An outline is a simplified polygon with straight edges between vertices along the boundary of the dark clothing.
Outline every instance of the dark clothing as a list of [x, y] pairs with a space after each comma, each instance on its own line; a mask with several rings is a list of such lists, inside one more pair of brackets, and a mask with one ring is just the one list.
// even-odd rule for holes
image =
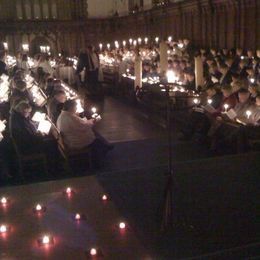
[[3, 73], [4, 74], [8, 75], [6, 63], [0, 60], [0, 77]]
[[230, 70], [228, 70], [226, 74], [222, 77], [221, 76], [219, 84], [220, 83], [222, 85], [230, 84], [232, 81], [232, 74]]
[[55, 98], [53, 98], [48, 102], [47, 107], [48, 115], [54, 124], [56, 125], [57, 120], [63, 108], [63, 103], [59, 103]]
[[37, 131], [36, 128], [32, 122], [29, 118], [26, 118], [19, 113], [13, 110], [11, 113], [10, 118], [10, 131], [11, 135], [14, 139], [17, 145], [19, 150], [24, 153], [29, 153], [34, 151], [38, 149], [40, 144], [41, 140], [40, 136], [37, 135]]
[[10, 106], [12, 107], [14, 103], [18, 100], [27, 100], [33, 107], [34, 105], [34, 103], [33, 98], [29, 91], [26, 89], [25, 91], [21, 91], [17, 89], [14, 89], [10, 97]]

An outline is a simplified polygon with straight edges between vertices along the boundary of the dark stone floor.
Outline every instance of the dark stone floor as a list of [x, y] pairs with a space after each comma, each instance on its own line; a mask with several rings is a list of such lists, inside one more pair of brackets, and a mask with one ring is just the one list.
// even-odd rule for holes
[[[167, 134], [165, 130], [147, 120], [144, 114], [137, 109], [130, 106], [119, 100], [108, 97], [103, 104], [97, 104], [98, 109], [103, 110], [102, 120], [97, 127], [98, 131], [111, 142], [115, 144], [114, 150], [108, 154], [104, 167], [101, 171], [93, 172], [85, 169], [83, 175], [95, 174], [102, 186], [111, 196], [116, 206], [129, 221], [143, 243], [156, 259], [177, 259], [191, 257], [198, 257], [198, 259], [246, 259], [250, 257], [259, 255], [257, 250], [259, 246], [259, 227], [257, 223], [257, 212], [259, 197], [259, 176], [260, 168], [259, 153], [213, 157], [209, 153], [207, 149], [192, 142], [181, 142], [177, 140], [177, 127], [173, 126], [173, 163], [175, 176], [174, 197], [174, 211], [178, 217], [177, 221], [178, 225], [173, 229], [165, 233], [160, 232], [162, 198], [166, 180], [165, 176], [167, 172], [168, 152]], [[65, 178], [70, 176], [63, 175], [59, 178]]]

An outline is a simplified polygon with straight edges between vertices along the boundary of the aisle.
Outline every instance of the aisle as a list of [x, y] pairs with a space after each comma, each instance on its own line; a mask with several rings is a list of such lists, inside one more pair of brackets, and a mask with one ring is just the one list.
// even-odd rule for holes
[[151, 123], [142, 116], [141, 112], [133, 107], [111, 97], [106, 97], [104, 104], [104, 112], [102, 115], [102, 119], [97, 128], [104, 137], [108, 140], [113, 143], [132, 141], [160, 138], [164, 136], [165, 132], [163, 129]]

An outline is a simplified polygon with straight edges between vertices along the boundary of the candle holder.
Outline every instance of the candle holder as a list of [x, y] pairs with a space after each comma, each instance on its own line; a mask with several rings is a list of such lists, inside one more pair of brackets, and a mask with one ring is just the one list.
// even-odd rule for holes
[[77, 213], [73, 215], [73, 220], [77, 222], [84, 220], [86, 220], [86, 219], [85, 215], [80, 213]]
[[9, 226], [5, 224], [1, 224], [0, 227], [0, 234], [5, 234], [11, 231], [9, 230], [11, 229], [10, 226]]
[[41, 205], [42, 204], [38, 204], [33, 208], [33, 212], [37, 214], [38, 213], [42, 213], [46, 212], [47, 208], [46, 207]]
[[101, 250], [97, 248], [93, 248], [89, 249], [86, 253], [86, 255], [87, 259], [91, 259], [104, 258], [104, 256]]
[[54, 238], [52, 236], [46, 235], [44, 235], [38, 239], [37, 242], [40, 247], [44, 246], [53, 245], [54, 243]]
[[64, 195], [71, 196], [75, 194], [75, 192], [71, 187], [67, 187], [63, 192]]

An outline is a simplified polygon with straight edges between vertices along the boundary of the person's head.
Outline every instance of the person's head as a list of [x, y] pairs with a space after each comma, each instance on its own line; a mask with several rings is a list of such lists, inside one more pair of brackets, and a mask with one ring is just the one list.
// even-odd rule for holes
[[258, 85], [256, 84], [253, 84], [249, 85], [248, 89], [251, 95], [256, 95], [258, 91]]
[[260, 107], [260, 95], [257, 95], [256, 98], [256, 103], [255, 101], [256, 105], [256, 106]]
[[64, 103], [63, 110], [65, 111], [73, 113], [76, 113], [77, 109], [77, 104], [76, 100], [68, 100]]
[[60, 103], [65, 103], [67, 99], [66, 94], [63, 90], [57, 90], [59, 91], [55, 91], [54, 94], [54, 98]]
[[92, 45], [88, 45], [87, 47], [87, 51], [90, 52], [90, 53], [94, 51], [94, 47]]
[[32, 109], [32, 108], [29, 103], [26, 102], [26, 101], [22, 101], [18, 103], [14, 108], [15, 112], [16, 111], [26, 118], [28, 118], [30, 116]]
[[241, 48], [237, 48], [236, 51], [236, 55], [241, 56], [243, 54], [243, 50]]
[[25, 81], [21, 80], [17, 80], [15, 83], [15, 88], [22, 92], [24, 92], [26, 89], [26, 85]]
[[238, 96], [240, 104], [241, 103], [245, 103], [249, 100], [250, 94], [248, 90], [244, 88], [241, 88], [238, 92]]
[[212, 86], [210, 86], [206, 89], [207, 97], [209, 98], [213, 97], [216, 93], [216, 88], [213, 84]]
[[28, 61], [28, 57], [27, 54], [23, 54], [22, 57], [22, 61]]
[[237, 81], [232, 82], [232, 92], [235, 93], [233, 92], [237, 92], [241, 89], [244, 88], [244, 85], [242, 81], [241, 80], [237, 80]]
[[223, 63], [224, 64], [220, 64], [219, 69], [222, 74], [226, 73], [228, 70], [228, 66], [227, 65]]
[[233, 59], [230, 57], [229, 57], [225, 60], [225, 64], [230, 68], [231, 67], [233, 63]]
[[221, 90], [223, 95], [225, 98], [229, 97], [232, 93], [232, 89], [231, 85], [227, 85], [229, 84], [225, 85], [224, 85]]
[[248, 58], [252, 58], [254, 56], [254, 52], [250, 49], [249, 50], [248, 48], [247, 53]]

